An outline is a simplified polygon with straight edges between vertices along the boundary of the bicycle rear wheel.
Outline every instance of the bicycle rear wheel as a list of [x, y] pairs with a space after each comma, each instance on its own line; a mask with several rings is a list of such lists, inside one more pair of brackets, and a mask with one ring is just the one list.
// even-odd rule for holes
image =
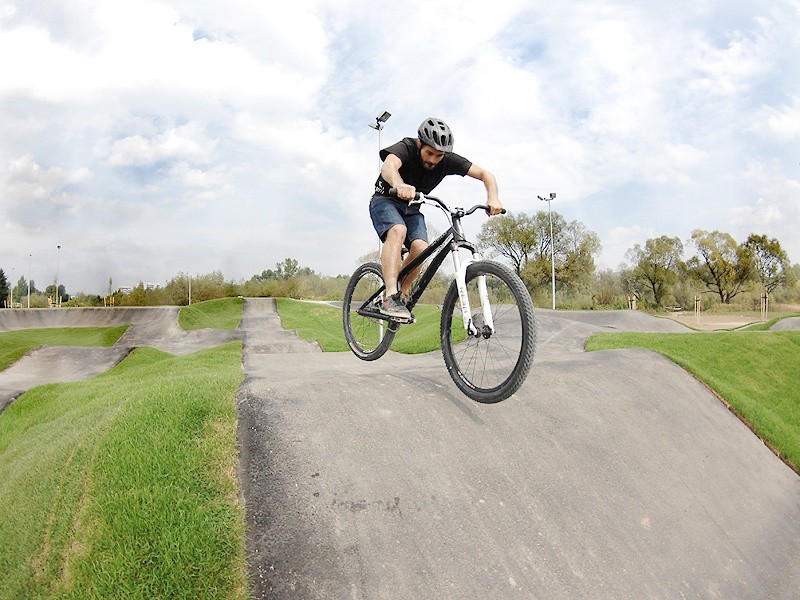
[[[470, 398], [483, 403], [495, 403], [506, 399], [516, 392], [525, 380], [532, 364], [536, 342], [536, 326], [533, 305], [528, 292], [523, 283], [513, 270], [502, 264], [490, 261], [480, 261], [468, 266], [466, 274], [466, 282], [472, 309], [471, 319], [478, 329], [478, 334], [464, 338], [462, 312], [456, 284], [452, 282], [444, 301], [441, 323], [442, 351], [448, 370], [457, 387]], [[494, 326], [492, 330], [485, 324], [478, 292], [478, 280], [485, 276]]]
[[376, 360], [385, 354], [394, 339], [395, 331], [390, 329], [388, 321], [358, 313], [365, 302], [372, 299], [371, 305], [377, 315], [377, 306], [384, 297], [384, 292], [378, 293], [385, 285], [380, 264], [373, 262], [361, 265], [353, 274], [346, 288], [343, 304], [343, 324], [345, 337], [350, 348], [357, 357], [366, 361]]

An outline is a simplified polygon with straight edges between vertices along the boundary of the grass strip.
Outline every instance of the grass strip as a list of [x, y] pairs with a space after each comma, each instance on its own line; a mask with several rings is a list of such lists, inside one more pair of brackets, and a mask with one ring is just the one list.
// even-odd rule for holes
[[800, 387], [797, 383], [800, 379], [800, 332], [792, 331], [760, 332], [756, 331], [699, 334], [602, 333], [592, 336], [587, 343], [587, 350], [642, 348], [660, 353], [687, 370], [720, 395], [743, 420], [782, 458], [800, 473]]
[[[276, 303], [283, 327], [289, 330], [295, 330], [300, 338], [306, 340], [315, 340], [325, 352], [337, 352], [350, 351], [344, 336], [341, 309], [324, 303], [305, 302], [291, 299], [279, 298]], [[394, 351], [407, 354], [419, 354], [441, 349], [440, 330], [441, 311], [434, 305], [417, 305], [414, 310], [417, 321], [413, 324], [401, 326], [390, 348]]]
[[0, 417], [0, 534], [0, 598], [127, 598], [246, 598], [248, 589], [244, 553], [244, 527], [236, 480], [236, 422], [234, 397], [241, 380], [241, 343], [235, 342], [179, 358], [150, 348], [139, 348], [112, 370], [87, 382], [48, 385], [33, 389], [16, 400]]
[[127, 331], [128, 325], [116, 327], [88, 328], [60, 328], [30, 329], [10, 331], [0, 333], [0, 370], [5, 369], [33, 349], [43, 346], [88, 346], [111, 347]]
[[235, 330], [241, 324], [243, 300], [238, 298], [225, 298], [205, 301], [183, 307], [179, 312], [179, 326], [185, 331], [200, 329], [214, 329]]

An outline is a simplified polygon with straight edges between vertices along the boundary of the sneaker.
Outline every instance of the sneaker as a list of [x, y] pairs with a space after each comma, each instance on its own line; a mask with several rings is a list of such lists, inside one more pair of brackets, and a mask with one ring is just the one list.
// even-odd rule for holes
[[400, 293], [385, 298], [380, 306], [380, 310], [381, 314], [394, 318], [405, 320], [411, 320], [412, 316], [410, 312], [403, 303], [401, 299]]

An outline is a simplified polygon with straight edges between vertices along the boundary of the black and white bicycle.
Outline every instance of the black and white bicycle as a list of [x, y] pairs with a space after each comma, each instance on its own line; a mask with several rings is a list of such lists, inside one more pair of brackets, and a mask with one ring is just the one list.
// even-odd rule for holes
[[[514, 270], [499, 262], [482, 259], [474, 244], [465, 239], [461, 219], [487, 207], [479, 204], [467, 210], [449, 207], [439, 198], [418, 194], [413, 204], [435, 206], [447, 215], [451, 227], [429, 245], [423, 253], [403, 268], [399, 275], [399, 284], [419, 266], [431, 259], [407, 294], [406, 306], [412, 310], [448, 255], [452, 257], [454, 269], [453, 278], [443, 302], [440, 329], [443, 355], [448, 371], [458, 388], [471, 399], [484, 403], [495, 403], [506, 399], [516, 392], [526, 379], [534, 358], [536, 342], [536, 323], [533, 305], [528, 291]], [[344, 333], [350, 348], [358, 358], [368, 361], [379, 359], [389, 349], [399, 327], [408, 323], [380, 314], [379, 307], [385, 295], [385, 286], [380, 263], [368, 262], [356, 268], [347, 286], [343, 304]], [[462, 260], [461, 249], [471, 252], [469, 257]]]

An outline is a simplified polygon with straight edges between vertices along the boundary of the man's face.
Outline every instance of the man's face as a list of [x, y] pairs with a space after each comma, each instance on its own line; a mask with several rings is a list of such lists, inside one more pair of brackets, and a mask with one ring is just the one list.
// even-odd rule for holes
[[424, 168], [428, 170], [433, 170], [441, 161], [445, 155], [445, 151], [438, 150], [426, 145], [422, 145], [420, 152]]

